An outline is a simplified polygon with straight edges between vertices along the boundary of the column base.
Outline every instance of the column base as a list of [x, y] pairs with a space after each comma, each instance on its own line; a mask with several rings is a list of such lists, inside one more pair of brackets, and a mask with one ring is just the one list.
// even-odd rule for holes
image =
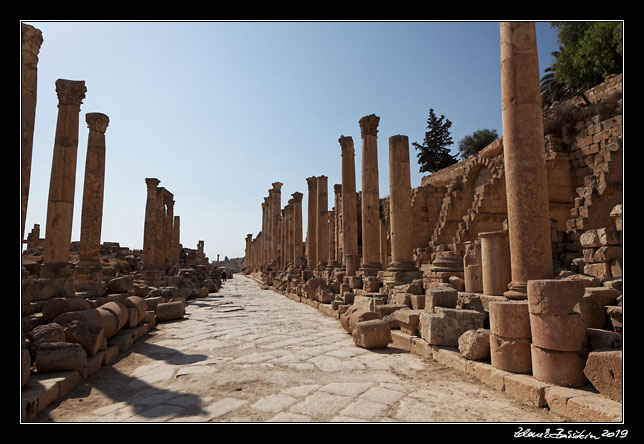
[[359, 275], [366, 276], [377, 276], [379, 271], [382, 271], [382, 265], [379, 263], [362, 263], [359, 269], [357, 274]]
[[527, 299], [527, 283], [519, 282], [520, 283], [512, 282], [508, 285], [508, 290], [502, 294], [509, 299], [513, 299], [518, 300], [523, 299]]
[[417, 279], [423, 279], [423, 273], [419, 270], [408, 270], [400, 271], [389, 269], [382, 272], [382, 284], [390, 284], [399, 285], [409, 283]]

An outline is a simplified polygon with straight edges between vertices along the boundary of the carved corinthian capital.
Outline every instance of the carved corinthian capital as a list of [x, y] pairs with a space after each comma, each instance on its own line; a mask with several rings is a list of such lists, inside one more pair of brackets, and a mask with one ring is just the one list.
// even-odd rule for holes
[[35, 68], [38, 61], [38, 55], [43, 41], [42, 32], [30, 25], [23, 24], [21, 25], [22, 41], [21, 53], [22, 55], [22, 62], [23, 66], [28, 66]]
[[62, 79], [58, 79], [56, 82], [56, 90], [59, 101], [59, 105], [74, 105], [80, 107], [81, 104], [87, 90], [85, 86], [85, 81], [75, 81]]
[[339, 138], [339, 142], [341, 147], [341, 150], [343, 157], [346, 153], [346, 155], [353, 156], [355, 155], [353, 142], [352, 137], [348, 136], [342, 136]]
[[362, 117], [359, 122], [361, 130], [361, 136], [363, 137], [367, 135], [377, 136], [377, 128], [379, 124], [380, 117], [379, 117], [374, 114]]

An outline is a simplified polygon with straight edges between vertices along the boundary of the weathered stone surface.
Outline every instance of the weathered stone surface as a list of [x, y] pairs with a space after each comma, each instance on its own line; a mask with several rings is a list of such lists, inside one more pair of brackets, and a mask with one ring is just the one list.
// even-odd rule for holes
[[87, 366], [87, 354], [81, 345], [72, 343], [62, 342], [41, 343], [36, 355], [36, 368], [39, 373], [81, 369]]
[[489, 337], [491, 333], [489, 329], [479, 329], [475, 330], [471, 330], [467, 331], [460, 336], [458, 340], [458, 347], [461, 355], [470, 360], [482, 360], [490, 357], [490, 341]]
[[134, 287], [134, 275], [126, 275], [119, 277], [115, 278], [108, 281], [107, 285], [108, 293], [126, 293], [129, 289]]
[[119, 320], [113, 313], [108, 310], [103, 309], [100, 307], [95, 309], [64, 313], [56, 318], [54, 322], [64, 325], [74, 320], [81, 319], [85, 319], [95, 325], [104, 329], [105, 339], [110, 337], [119, 330]]
[[380, 319], [380, 317], [377, 313], [358, 307], [352, 306], [340, 317], [341, 325], [347, 332], [352, 333], [353, 329], [357, 323], [369, 320]]
[[622, 350], [602, 350], [589, 353], [584, 370], [584, 374], [590, 382], [601, 394], [610, 398], [616, 401], [622, 401], [623, 384], [622, 377]]
[[56, 298], [53, 298], [44, 303], [42, 310], [43, 318], [46, 322], [51, 322], [62, 313], [73, 311], [87, 310], [92, 308], [89, 302], [83, 298], [65, 298], [60, 297]]
[[527, 288], [529, 308], [530, 313], [549, 315], [566, 315], [572, 312], [574, 307], [582, 298], [584, 294], [584, 286], [579, 280], [563, 280], [545, 279], [543, 280], [534, 280], [528, 281]]
[[107, 303], [100, 306], [99, 308], [108, 311], [114, 315], [118, 319], [118, 324], [117, 331], [123, 328], [127, 323], [129, 319], [129, 313], [126, 306], [120, 302], [112, 301]]
[[156, 310], [156, 317], [157, 321], [161, 322], [183, 318], [185, 313], [185, 304], [180, 301], [174, 301], [172, 302], [167, 302], [158, 304]]
[[549, 350], [568, 351], [578, 351], [583, 349], [587, 342], [586, 333], [586, 328], [580, 314], [574, 313], [559, 316], [530, 313], [530, 324], [532, 336], [532, 342], [538, 347]]
[[489, 312], [490, 329], [492, 333], [498, 336], [506, 338], [531, 338], [530, 321], [527, 301], [498, 301], [496, 302], [490, 302], [488, 306]]
[[60, 324], [53, 322], [52, 323], [41, 325], [28, 332], [27, 335], [30, 341], [32, 352], [36, 350], [41, 344], [52, 342], [65, 342], [65, 334], [63, 329]]
[[513, 338], [504, 338], [491, 334], [489, 335], [490, 347], [490, 357], [492, 366], [498, 369], [514, 373], [530, 373], [532, 369], [531, 354], [531, 343], [530, 339]]
[[426, 291], [426, 296], [424, 310], [427, 312], [434, 312], [436, 307], [442, 307], [455, 309], [458, 301], [458, 291], [452, 288], [444, 287], [440, 287], [436, 288], [431, 288]]
[[580, 313], [583, 320], [587, 328], [596, 328], [601, 329], [605, 328], [609, 320], [604, 306], [614, 305], [618, 296], [621, 294], [621, 291], [607, 287], [587, 287], [583, 297], [575, 307], [575, 311]]
[[583, 372], [585, 365], [585, 359], [582, 352], [576, 352], [549, 350], [543, 349], [532, 344], [531, 348], [533, 376], [540, 381], [564, 386], [573, 387], [582, 386], [586, 384], [586, 378]]
[[105, 339], [104, 333], [104, 329], [91, 323], [86, 318], [82, 318], [73, 320], [65, 325], [64, 332], [66, 342], [80, 344], [89, 356], [95, 355], [100, 349]]
[[356, 345], [360, 347], [369, 349], [376, 348], [385, 348], [391, 341], [391, 333], [389, 327], [386, 322], [381, 319], [374, 319], [370, 320], [357, 322], [352, 330], [352, 336]]
[[307, 298], [312, 300], [316, 300], [316, 293], [319, 287], [322, 287], [325, 291], [330, 291], [326, 283], [326, 280], [321, 278], [310, 278], [304, 285], [303, 289], [304, 293]]
[[425, 311], [420, 313], [419, 330], [420, 336], [430, 344], [435, 345], [442, 345], [456, 347], [458, 346], [458, 338], [467, 330], [483, 328], [485, 321], [485, 314], [472, 310], [453, 309], [441, 307], [436, 307], [435, 313], [429, 313]]
[[614, 350], [622, 348], [622, 335], [616, 332], [607, 330], [591, 328], [587, 328], [586, 332], [588, 340], [588, 345], [590, 350], [610, 349]]
[[142, 298], [137, 296], [130, 296], [119, 301], [128, 308], [134, 308], [138, 314], [138, 318], [136, 322], [137, 324], [143, 320], [146, 314], [147, 309], [147, 305], [146, 301]]

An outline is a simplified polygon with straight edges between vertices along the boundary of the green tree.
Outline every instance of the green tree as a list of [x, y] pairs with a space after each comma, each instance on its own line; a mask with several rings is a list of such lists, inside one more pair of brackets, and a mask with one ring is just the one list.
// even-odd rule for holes
[[448, 146], [453, 144], [449, 129], [452, 123], [442, 115], [437, 119], [433, 109], [430, 109], [427, 124], [424, 140], [422, 144], [415, 142], [412, 144], [418, 151], [417, 156], [420, 167], [419, 171], [432, 173], [458, 162], [456, 158], [450, 154]]
[[466, 136], [459, 141], [459, 152], [462, 160], [466, 159], [475, 155], [481, 150], [499, 138], [496, 130], [484, 129], [475, 131], [472, 135]]
[[623, 27], [621, 22], [552, 22], [551, 26], [557, 29], [557, 36], [560, 46], [559, 51], [553, 52], [555, 60], [541, 80], [542, 101], [545, 107], [557, 100], [561, 100], [577, 95], [582, 95], [581, 92], [600, 84], [609, 74], [617, 74], [622, 72], [622, 51]]

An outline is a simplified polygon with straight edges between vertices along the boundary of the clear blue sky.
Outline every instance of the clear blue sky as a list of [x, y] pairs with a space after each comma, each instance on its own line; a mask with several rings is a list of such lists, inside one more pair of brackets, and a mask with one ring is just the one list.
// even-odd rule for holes
[[[184, 247], [196, 248], [198, 240], [205, 240], [205, 251], [210, 259], [244, 256], [246, 234], [257, 235], [261, 228], [261, 204], [273, 182], [282, 181], [282, 208], [294, 191], [304, 192], [304, 231], [306, 227], [307, 189], [305, 177], [327, 175], [332, 207], [333, 184], [341, 183], [340, 135], [352, 136], [356, 149], [356, 180], [360, 191], [361, 145], [358, 119], [371, 113], [380, 116], [379, 141], [380, 197], [388, 196], [388, 138], [399, 133], [409, 137], [413, 188], [421, 185], [413, 142], [423, 141], [429, 107], [452, 121], [453, 153], [457, 152], [458, 141], [481, 128], [495, 129], [502, 136], [499, 22], [27, 22], [42, 31], [44, 40], [39, 54], [37, 103], [30, 189], [25, 236], [36, 222], [41, 225], [41, 236], [45, 236], [47, 201], [57, 113], [56, 79], [86, 80], [87, 94], [81, 107], [74, 218], [72, 240], [79, 240], [84, 169], [87, 141], [86, 112], [101, 112], [109, 115], [102, 239], [133, 248], [142, 248], [146, 194], [145, 177], [156, 177], [175, 197], [174, 214], [181, 216], [181, 241]], [[551, 53], [558, 49], [555, 30], [545, 21], [536, 23], [541, 72], [552, 63]]]

